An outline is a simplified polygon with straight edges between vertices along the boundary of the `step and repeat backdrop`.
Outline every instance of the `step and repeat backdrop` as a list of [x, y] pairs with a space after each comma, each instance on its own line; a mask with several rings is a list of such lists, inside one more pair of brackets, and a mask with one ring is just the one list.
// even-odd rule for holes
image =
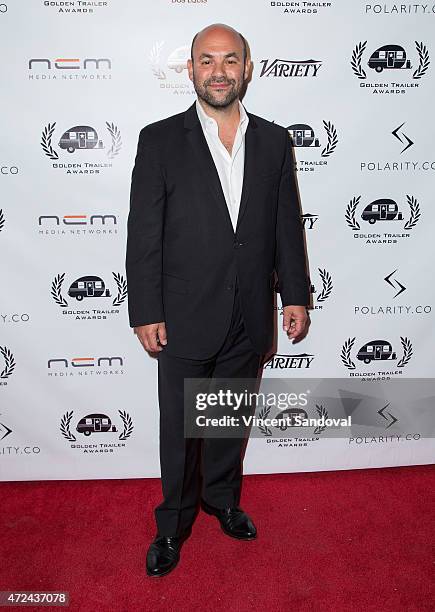
[[[131, 0], [83, 1], [10, 0], [0, 4], [2, 108], [1, 116], [0, 201], [0, 467], [2, 480], [158, 477], [158, 436], [157, 361], [144, 352], [128, 325], [125, 250], [130, 181], [139, 131], [144, 125], [187, 109], [196, 98], [185, 68], [193, 35], [209, 23], [225, 22], [242, 32], [249, 43], [254, 70], [243, 102], [247, 110], [286, 127], [294, 142], [313, 297], [310, 334], [301, 342], [293, 345], [282, 332], [279, 296], [277, 305], [278, 341], [276, 354], [265, 364], [263, 378], [352, 378], [381, 385], [387, 380], [433, 377], [434, 316], [433, 250], [435, 163], [433, 101], [435, 97], [435, 4], [368, 3], [356, 0], [273, 2], [266, 0]], [[290, 427], [284, 439], [271, 428], [249, 442], [245, 462], [246, 473], [309, 471], [430, 463], [434, 460], [434, 445], [417, 419], [408, 419], [406, 427], [397, 433], [401, 416], [394, 405], [387, 402], [371, 407], [370, 422], [380, 425], [375, 435], [330, 439], [320, 428], [303, 437]], [[314, 417], [320, 406], [307, 406], [306, 413]]]

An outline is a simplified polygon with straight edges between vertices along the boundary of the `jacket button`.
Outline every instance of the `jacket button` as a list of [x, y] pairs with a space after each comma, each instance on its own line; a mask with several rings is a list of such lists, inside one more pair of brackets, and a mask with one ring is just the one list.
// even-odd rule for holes
[[234, 286], [233, 284], [229, 284], [228, 286], [227, 284], [227, 289], [230, 290], [231, 290], [235, 287]]
[[234, 244], [235, 248], [239, 248], [243, 246], [245, 244], [241, 242], [235, 242]]

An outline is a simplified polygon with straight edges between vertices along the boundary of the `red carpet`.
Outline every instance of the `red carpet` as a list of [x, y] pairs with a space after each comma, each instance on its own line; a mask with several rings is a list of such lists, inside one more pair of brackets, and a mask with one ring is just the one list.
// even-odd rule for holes
[[242, 505], [253, 517], [259, 530], [259, 538], [251, 543], [232, 540], [222, 533], [215, 518], [201, 513], [198, 517], [191, 537], [184, 546], [180, 563], [173, 573], [162, 579], [147, 578], [144, 569], [146, 550], [154, 534], [152, 509], [160, 499], [160, 481], [154, 480], [66, 481], [3, 483], [1, 522], [2, 556], [0, 590], [69, 590], [71, 601], [69, 608], [25, 608], [30, 609], [126, 612], [147, 611], [274, 611], [423, 611], [435, 609], [434, 505], [435, 466], [245, 477]]

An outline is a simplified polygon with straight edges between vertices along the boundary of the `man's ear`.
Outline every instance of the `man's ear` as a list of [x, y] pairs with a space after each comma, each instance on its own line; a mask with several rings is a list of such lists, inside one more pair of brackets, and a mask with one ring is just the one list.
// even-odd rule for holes
[[247, 59], [245, 63], [244, 76], [244, 80], [245, 80], [249, 77], [251, 69], [251, 60], [249, 59]]
[[193, 81], [193, 63], [191, 59], [189, 58], [187, 61], [187, 66], [189, 79], [192, 81]]

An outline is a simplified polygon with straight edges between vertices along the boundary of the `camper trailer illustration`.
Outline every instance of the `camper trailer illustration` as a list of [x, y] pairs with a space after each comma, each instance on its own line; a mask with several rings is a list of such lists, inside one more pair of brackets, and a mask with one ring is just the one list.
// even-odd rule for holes
[[287, 129], [291, 138], [293, 145], [299, 147], [311, 147], [309, 146], [319, 147], [320, 145], [319, 140], [315, 136], [314, 130], [309, 125], [305, 124], [295, 124], [287, 127]]
[[116, 426], [111, 424], [111, 420], [107, 415], [103, 414], [89, 414], [81, 419], [77, 425], [76, 429], [78, 433], [82, 433], [86, 436], [90, 436], [91, 433], [110, 432], [116, 432], [117, 430]]
[[367, 343], [360, 348], [357, 354], [357, 359], [367, 364], [371, 363], [371, 361], [378, 360], [396, 360], [396, 353], [392, 349], [392, 345], [388, 341], [382, 340], [374, 340]]
[[362, 212], [361, 217], [364, 221], [368, 221], [371, 225], [378, 221], [403, 220], [403, 215], [399, 211], [397, 203], [391, 199], [377, 199], [366, 206]]
[[373, 52], [368, 61], [368, 66], [379, 73], [386, 69], [411, 69], [411, 64], [410, 60], [406, 58], [406, 53], [404, 48], [398, 45], [385, 45]]
[[95, 149], [93, 148], [102, 149], [103, 147], [103, 143], [98, 137], [96, 130], [89, 126], [75, 126], [66, 131], [62, 136], [59, 142], [60, 148], [65, 149], [70, 153], [72, 153], [77, 149]]
[[[281, 431], [285, 431], [289, 427], [296, 426], [297, 422], [295, 421], [295, 417], [299, 417], [301, 419], [307, 419], [308, 415], [306, 411], [300, 408], [290, 408], [284, 410], [277, 414], [275, 418], [279, 421], [281, 421], [278, 426]], [[290, 421], [290, 424], [286, 421]]]
[[168, 57], [167, 64], [168, 68], [173, 69], [178, 73], [182, 73], [184, 69], [187, 69], [187, 61], [190, 56], [190, 48], [187, 46], [177, 47]]
[[86, 276], [78, 279], [72, 283], [68, 291], [69, 296], [80, 301], [84, 298], [93, 297], [110, 297], [111, 295], [109, 289], [106, 289], [104, 281], [99, 276]]

